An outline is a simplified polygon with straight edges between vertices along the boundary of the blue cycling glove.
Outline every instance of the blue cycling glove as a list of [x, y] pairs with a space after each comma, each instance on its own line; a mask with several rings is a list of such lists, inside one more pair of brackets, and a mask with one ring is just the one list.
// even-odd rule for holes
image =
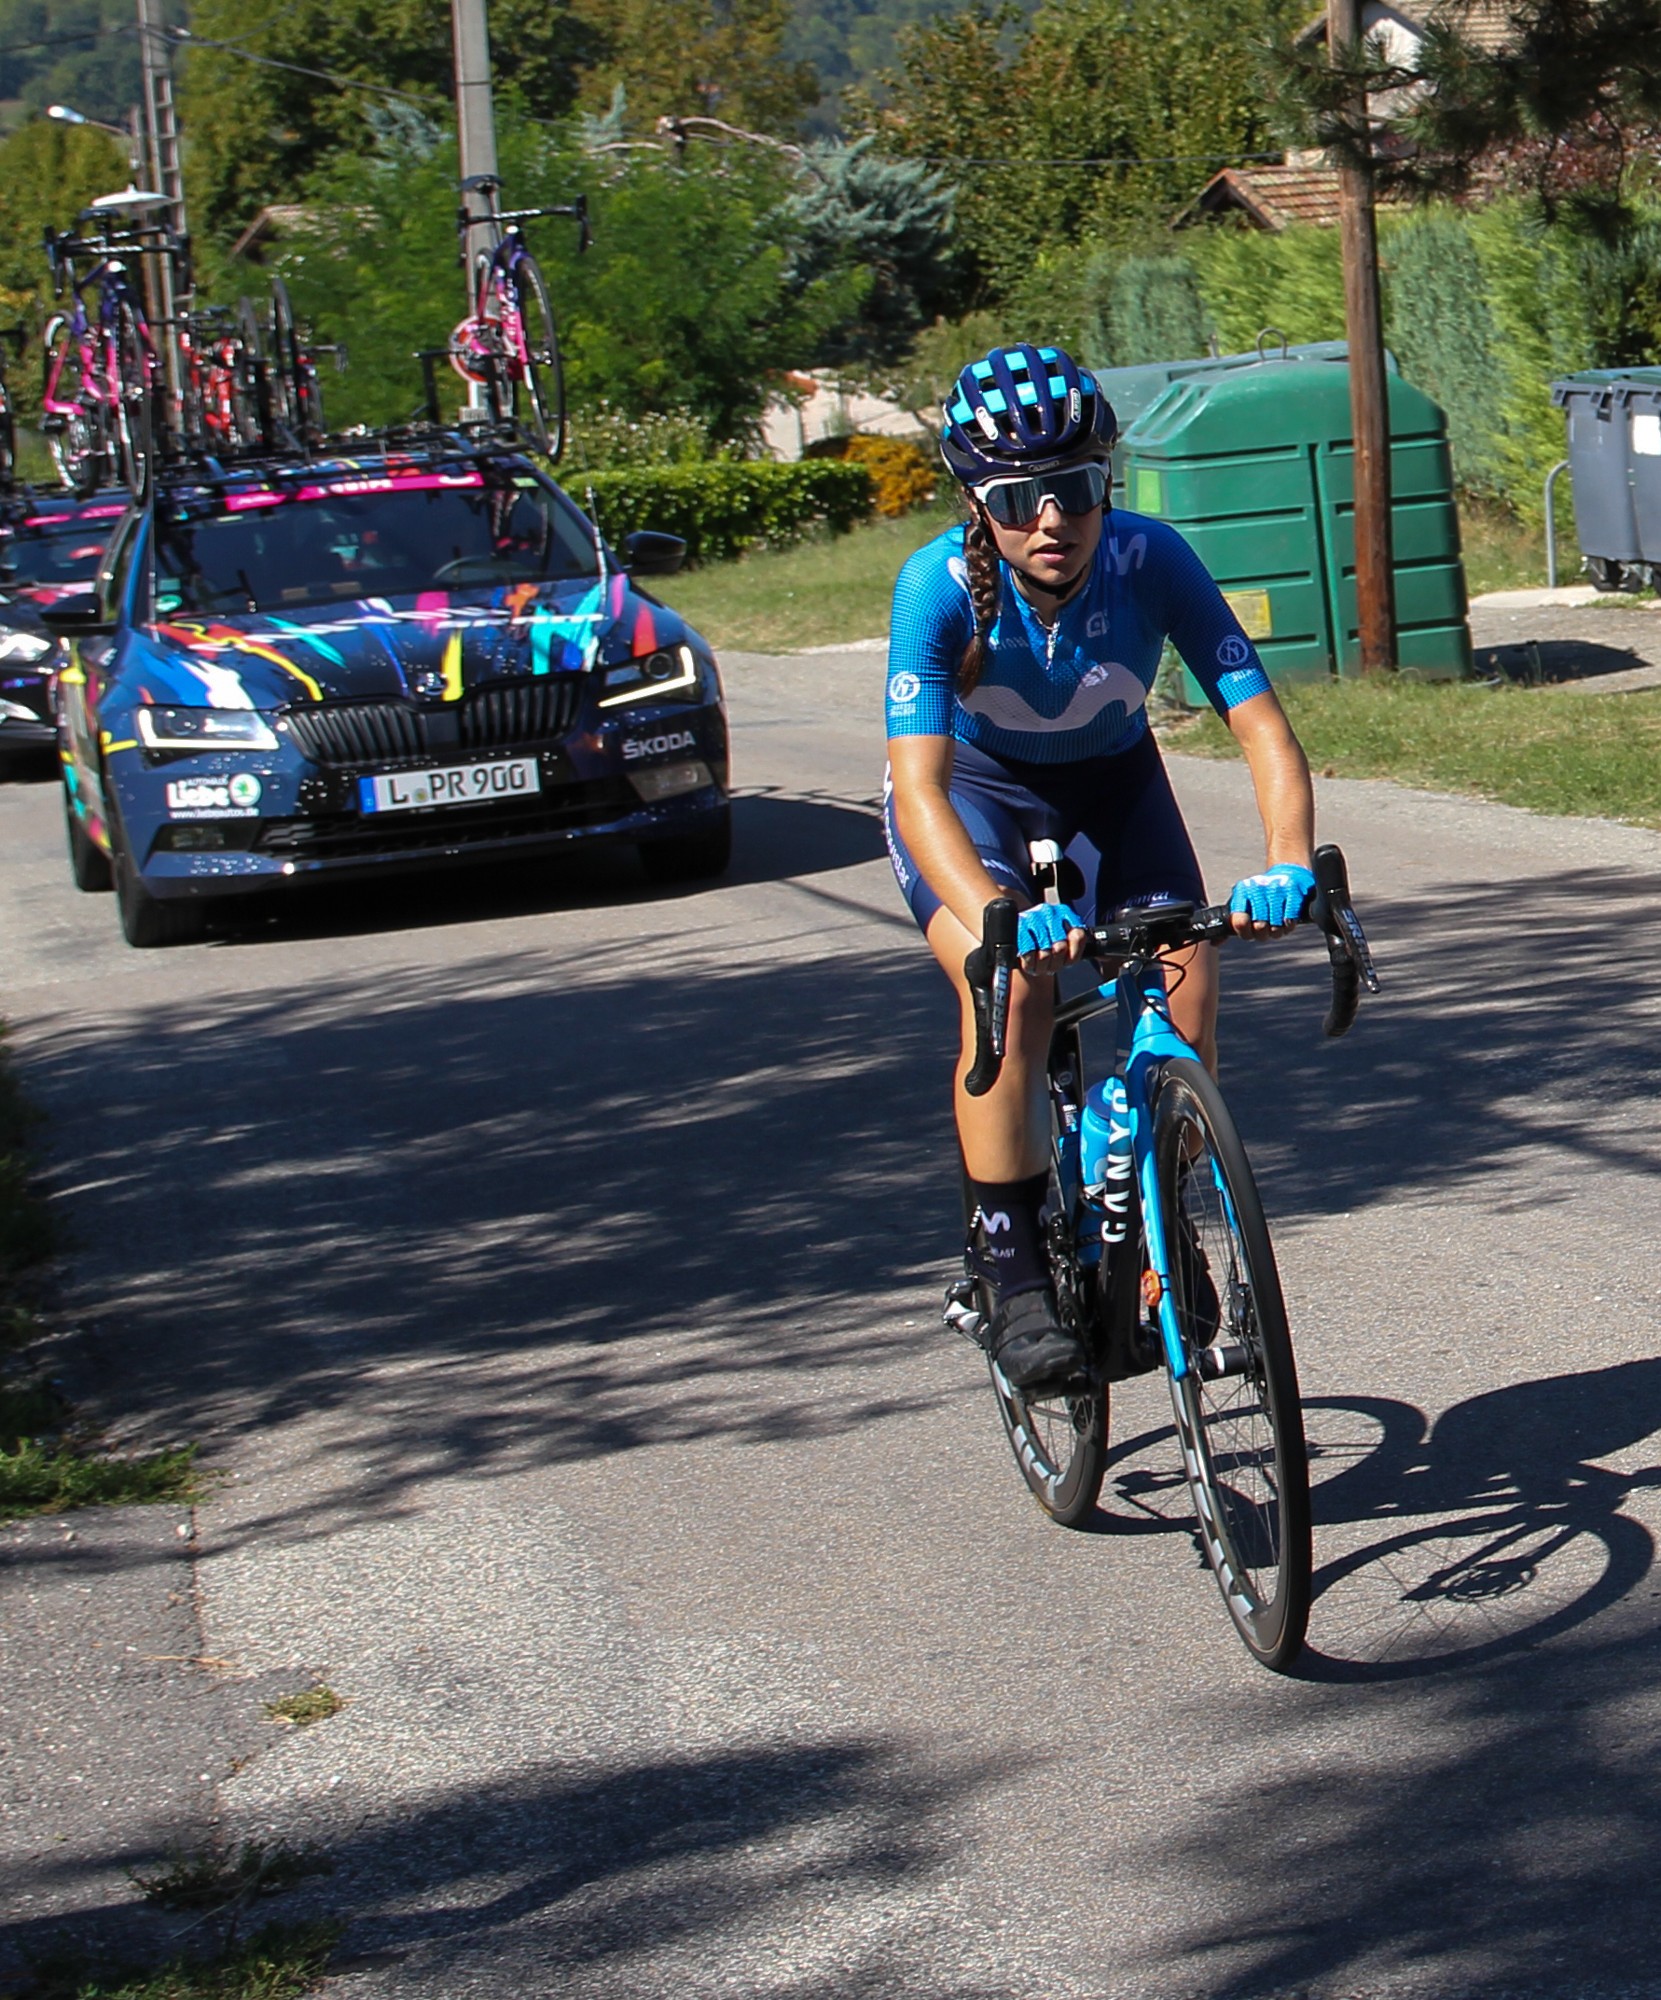
[[1279, 864], [1262, 873], [1241, 880], [1233, 887], [1228, 906], [1232, 913], [1246, 913], [1255, 923], [1276, 926], [1292, 923], [1303, 916], [1315, 891], [1315, 880], [1310, 870], [1295, 864]]
[[1041, 903], [1020, 913], [1018, 923], [1018, 953], [1023, 955], [1065, 945], [1070, 930], [1084, 930], [1088, 928], [1083, 919], [1067, 904]]

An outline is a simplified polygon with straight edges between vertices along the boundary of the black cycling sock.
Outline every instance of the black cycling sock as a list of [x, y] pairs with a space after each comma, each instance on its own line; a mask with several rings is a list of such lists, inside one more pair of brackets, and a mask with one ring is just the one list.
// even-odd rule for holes
[[1011, 1183], [969, 1181], [975, 1208], [970, 1235], [971, 1255], [982, 1274], [1004, 1295], [1048, 1283], [1049, 1273], [1040, 1218], [1048, 1183], [1046, 1173]]

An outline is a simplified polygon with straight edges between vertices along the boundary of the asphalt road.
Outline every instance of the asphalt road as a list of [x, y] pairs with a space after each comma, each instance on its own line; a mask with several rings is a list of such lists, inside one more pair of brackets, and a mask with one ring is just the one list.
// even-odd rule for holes
[[[1658, 838], [1348, 781], [1321, 785], [1324, 832], [1344, 842], [1389, 988], [1344, 1044], [1319, 1042], [1325, 956], [1310, 942], [1230, 954], [1223, 1067], [1275, 1221], [1316, 1448], [1318, 1596], [1304, 1675], [1268, 1676], [1236, 1644], [1188, 1530], [1158, 1383], [1118, 1396], [1116, 1457], [1095, 1532], [1058, 1531], [1024, 1495], [974, 1355], [933, 1317], [953, 1251], [943, 992], [898, 906], [874, 822], [878, 657], [729, 661], [740, 799], [738, 864], [714, 891], [654, 894], [626, 861], [335, 894], [176, 952], [128, 953], [107, 902], [70, 889], [50, 787], [0, 787], [0, 1003], [47, 1126], [52, 1186], [76, 1235], [59, 1367], [136, 1439], [198, 1438], [225, 1481], [188, 1522], [169, 1509], [15, 1530], [4, 1576], [5, 1949], [143, 1925], [124, 1867], [202, 1834], [319, 1842], [336, 1872], [268, 1907], [347, 1920], [335, 1995], [990, 2000], [1659, 1995], [1661, 1276], [1657, 1181]], [[1176, 776], [1215, 888], [1259, 858], [1252, 808], [1236, 767], [1182, 762]], [[265, 1723], [263, 1701], [322, 1678], [347, 1706], [304, 1732]]]

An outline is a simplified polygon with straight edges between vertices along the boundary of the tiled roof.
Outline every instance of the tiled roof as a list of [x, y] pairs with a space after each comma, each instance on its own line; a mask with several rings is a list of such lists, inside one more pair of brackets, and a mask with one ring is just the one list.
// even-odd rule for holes
[[[1386, 16], [1394, 16], [1400, 24], [1421, 28], [1434, 19], [1445, 22], [1476, 48], [1491, 51], [1506, 47], [1516, 37], [1511, 17], [1520, 0], [1379, 0], [1379, 4], [1364, 4], [1363, 23], [1368, 32], [1383, 24]], [[1301, 44], [1324, 42], [1328, 19], [1325, 10], [1310, 19], [1295, 39]]]
[[1260, 229], [1277, 232], [1295, 223], [1337, 224], [1339, 217], [1339, 176], [1334, 168], [1310, 166], [1258, 166], [1226, 169], [1216, 174], [1173, 222], [1179, 227], [1231, 208], [1242, 210]]

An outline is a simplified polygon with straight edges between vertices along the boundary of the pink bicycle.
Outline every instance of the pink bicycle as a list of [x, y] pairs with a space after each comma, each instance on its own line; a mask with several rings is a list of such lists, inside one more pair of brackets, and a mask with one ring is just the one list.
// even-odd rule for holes
[[[141, 299], [124, 258], [153, 247], [170, 248], [164, 230], [136, 226], [81, 236], [46, 229], [44, 246], [57, 297], [69, 296], [70, 306], [52, 316], [44, 331], [45, 378], [42, 427], [64, 484], [82, 496], [119, 479], [139, 501], [147, 497], [153, 469], [161, 366]], [[97, 260], [83, 278], [76, 275], [75, 259], [85, 255]], [[77, 223], [100, 222], [103, 216], [96, 209], [83, 211]], [[95, 293], [94, 309], [88, 312], [87, 293]]]
[[472, 313], [451, 332], [448, 352], [451, 363], [464, 380], [483, 386], [490, 416], [496, 424], [519, 425], [523, 390], [526, 428], [550, 461], [558, 461], [564, 446], [566, 413], [563, 374], [549, 294], [543, 274], [526, 246], [519, 223], [538, 216], [566, 216], [579, 222], [579, 251], [586, 251], [591, 241], [585, 196], [567, 205], [502, 212], [496, 204], [501, 184], [494, 175], [478, 175], [461, 182], [462, 195], [477, 193], [484, 198], [485, 214], [474, 217], [465, 205], [458, 214], [465, 246], [468, 227], [486, 225], [493, 246], [476, 257], [471, 286]]

